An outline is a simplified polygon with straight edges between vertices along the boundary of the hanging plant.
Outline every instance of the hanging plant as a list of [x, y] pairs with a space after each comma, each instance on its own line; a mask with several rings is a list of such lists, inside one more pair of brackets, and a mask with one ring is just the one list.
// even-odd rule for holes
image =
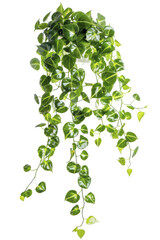
[[[121, 154], [118, 160], [121, 165], [127, 165], [127, 172], [130, 177], [132, 171], [131, 164], [131, 160], [136, 154], [138, 150], [138, 146], [133, 149], [131, 144], [137, 140], [137, 135], [131, 131], [125, 131], [125, 123], [132, 118], [132, 111], [137, 110], [137, 116], [140, 122], [144, 114], [141, 108], [135, 107], [134, 101], [140, 101], [140, 96], [134, 92], [131, 103], [125, 103], [124, 97], [132, 91], [129, 85], [130, 80], [119, 73], [124, 70], [124, 65], [119, 52], [117, 49], [121, 44], [115, 39], [115, 31], [110, 25], [106, 25], [105, 17], [98, 13], [96, 21], [91, 17], [91, 11], [86, 13], [80, 12], [75, 12], [70, 8], [64, 9], [61, 3], [54, 14], [49, 13], [44, 17], [41, 23], [39, 19], [35, 25], [35, 30], [39, 31], [37, 51], [39, 58], [33, 58], [30, 62], [33, 69], [39, 70], [41, 65], [45, 72], [40, 78], [40, 86], [43, 92], [41, 97], [35, 94], [34, 98], [39, 107], [39, 112], [43, 117], [43, 123], [39, 123], [36, 127], [41, 128], [47, 138], [46, 144], [39, 146], [38, 151], [39, 163], [36, 169], [32, 169], [28, 164], [24, 166], [24, 172], [34, 171], [33, 178], [26, 188], [21, 194], [20, 199], [24, 200], [32, 195], [31, 185], [36, 178], [39, 169], [41, 168], [47, 171], [52, 171], [53, 164], [51, 159], [56, 149], [60, 142], [58, 135], [58, 127], [62, 126], [65, 139], [71, 139], [73, 140], [70, 150], [70, 156], [68, 156], [67, 171], [77, 175], [78, 190], [73, 189], [69, 189], [65, 196], [65, 200], [74, 205], [71, 208], [70, 214], [74, 216], [81, 213], [82, 217], [82, 221], [73, 231], [77, 233], [81, 239], [85, 233], [83, 229], [84, 222], [89, 225], [96, 223], [97, 219], [93, 216], [85, 216], [84, 211], [86, 204], [95, 204], [95, 194], [87, 190], [91, 183], [91, 179], [89, 169], [87, 165], [82, 163], [88, 159], [87, 147], [89, 143], [88, 136], [95, 137], [95, 145], [99, 147], [103, 141], [101, 136], [103, 132], [110, 134], [116, 143], [117, 148]], [[85, 70], [78, 67], [78, 60], [90, 62], [91, 69], [95, 76], [95, 80], [88, 82], [85, 81]], [[83, 123], [89, 117], [97, 118], [97, 124], [94, 129], [90, 129], [87, 125]], [[46, 191], [46, 183], [42, 181], [36, 186], [35, 190], [38, 194]], [[64, 113], [70, 114], [70, 121], [62, 125], [61, 123]], [[95, 103], [95, 107], [91, 109], [91, 101]], [[86, 103], [86, 107], [81, 107], [81, 102]], [[129, 151], [122, 155], [124, 148]]]

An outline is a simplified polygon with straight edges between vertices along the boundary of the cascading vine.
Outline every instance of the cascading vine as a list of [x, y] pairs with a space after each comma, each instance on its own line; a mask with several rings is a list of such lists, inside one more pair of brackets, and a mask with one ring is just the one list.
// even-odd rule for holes
[[[39, 169], [41, 168], [47, 171], [52, 171], [53, 165], [51, 159], [60, 141], [58, 135], [58, 125], [61, 126], [61, 118], [64, 113], [70, 112], [70, 121], [66, 123], [62, 126], [65, 139], [72, 139], [73, 141], [70, 150], [70, 157], [67, 163], [67, 170], [72, 174], [77, 174], [79, 190], [70, 190], [66, 193], [65, 200], [76, 205], [71, 208], [70, 215], [77, 215], [81, 213], [82, 217], [82, 222], [73, 231], [77, 233], [80, 238], [84, 237], [85, 231], [81, 228], [85, 223], [89, 225], [98, 222], [94, 216], [85, 217], [85, 207], [88, 203], [95, 204], [95, 195], [91, 192], [87, 190], [91, 183], [91, 179], [88, 166], [82, 164], [82, 161], [86, 161], [88, 157], [88, 153], [86, 149], [89, 143], [88, 136], [95, 137], [95, 144], [99, 147], [102, 141], [102, 133], [110, 133], [111, 137], [116, 140], [118, 149], [121, 155], [118, 160], [121, 165], [128, 165], [127, 170], [128, 176], [132, 174], [131, 160], [136, 154], [138, 150], [139, 146], [133, 147], [131, 144], [137, 140], [136, 134], [131, 131], [125, 131], [125, 123], [132, 118], [131, 111], [136, 110], [139, 122], [144, 115], [143, 109], [136, 106], [134, 102], [140, 100], [140, 96], [136, 93], [132, 94], [132, 99], [130, 103], [124, 103], [125, 95], [131, 93], [131, 88], [128, 84], [130, 80], [123, 75], [118, 74], [125, 69], [120, 54], [117, 48], [121, 45], [114, 37], [114, 29], [105, 23], [105, 17], [98, 13], [96, 21], [94, 21], [91, 15], [91, 11], [86, 13], [80, 12], [75, 12], [70, 8], [64, 9], [61, 3], [54, 14], [49, 13], [44, 17], [41, 23], [39, 19], [35, 25], [35, 30], [41, 31], [38, 37], [37, 53], [41, 59], [33, 58], [30, 63], [34, 70], [40, 70], [40, 64], [46, 73], [40, 77], [40, 85], [43, 92], [41, 97], [35, 94], [34, 98], [37, 104], [40, 104], [39, 111], [44, 117], [45, 123], [41, 123], [36, 126], [42, 128], [47, 139], [46, 145], [41, 145], [38, 149], [39, 162], [36, 169], [31, 169], [31, 166], [27, 164], [23, 167], [25, 172], [34, 171], [34, 175], [31, 181], [26, 188], [21, 194], [20, 199], [24, 200], [32, 195], [31, 185], [36, 178]], [[78, 67], [77, 60], [88, 61], [92, 71], [95, 75], [95, 79], [91, 82], [85, 82], [85, 70]], [[81, 122], [90, 116], [97, 117], [98, 123], [94, 129], [88, 129], [87, 125]], [[43, 193], [46, 189], [46, 183], [43, 181], [37, 185], [35, 189], [37, 193]], [[95, 103], [95, 108], [91, 110], [91, 101]], [[81, 107], [81, 102], [86, 103], [86, 107]], [[87, 94], [86, 91], [90, 91], [90, 98]], [[77, 203], [81, 201], [82, 206]], [[126, 154], [122, 155], [123, 151]]]

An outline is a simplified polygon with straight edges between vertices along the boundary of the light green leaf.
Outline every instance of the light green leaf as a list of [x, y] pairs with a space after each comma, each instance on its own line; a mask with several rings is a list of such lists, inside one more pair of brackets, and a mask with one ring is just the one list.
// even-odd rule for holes
[[97, 19], [97, 24], [104, 28], [106, 24], [105, 19], [105, 17], [99, 13], [98, 12], [97, 17], [96, 21]]
[[78, 173], [80, 170], [80, 165], [75, 163], [76, 162], [69, 162], [67, 165], [67, 170], [71, 173]]
[[69, 23], [71, 24], [67, 24], [63, 25], [63, 33], [65, 38], [70, 41], [73, 41], [77, 39], [77, 34], [79, 30], [79, 28], [77, 24], [75, 23]]
[[88, 143], [88, 139], [82, 135], [80, 135], [80, 139], [77, 144], [77, 146], [79, 149], [83, 149], [87, 147], [89, 142]]
[[48, 13], [47, 13], [43, 19], [43, 22], [45, 22], [48, 18], [51, 12], [50, 12]]
[[85, 235], [85, 231], [83, 229], [79, 229], [78, 231], [77, 229], [77, 235], [81, 238]]
[[80, 157], [82, 160], [86, 160], [88, 157], [88, 152], [84, 150], [83, 150], [80, 155]]
[[91, 182], [91, 178], [89, 176], [85, 177], [81, 177], [81, 175], [78, 179], [78, 183], [80, 187], [86, 189], [90, 186]]
[[137, 113], [138, 120], [141, 121], [141, 120], [145, 114], [145, 113], [140, 111], [140, 112]]
[[23, 168], [25, 172], [29, 172], [31, 170], [31, 166], [27, 164], [23, 167]]
[[36, 188], [36, 190], [35, 188], [36, 192], [41, 193], [45, 191], [46, 191], [46, 186], [45, 182], [40, 182]]
[[81, 132], [85, 134], [88, 134], [88, 129], [86, 125], [84, 123], [81, 127]]
[[125, 158], [121, 157], [117, 160], [121, 163], [120, 164], [124, 166], [125, 164]]
[[86, 223], [86, 224], [91, 225], [96, 223], [97, 222], [99, 221], [93, 216], [91, 216], [87, 218]]
[[132, 169], [127, 169], [127, 172], [129, 176], [131, 175], [132, 171]]
[[95, 144], [99, 147], [102, 141], [102, 140], [103, 139], [99, 138], [95, 140]]

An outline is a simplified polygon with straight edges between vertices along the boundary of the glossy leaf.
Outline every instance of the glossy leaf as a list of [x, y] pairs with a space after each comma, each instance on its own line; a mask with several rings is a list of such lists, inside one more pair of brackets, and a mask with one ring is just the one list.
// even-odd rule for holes
[[69, 162], [67, 165], [67, 170], [71, 173], [78, 173], [80, 170], [80, 165], [75, 163], [76, 162]]
[[73, 80], [69, 78], [66, 78], [62, 80], [62, 85], [61, 85], [63, 90], [65, 90], [67, 92], [74, 91], [79, 88], [80, 85], [78, 80]]
[[93, 85], [91, 91], [91, 98], [100, 98], [104, 95], [105, 91], [105, 88], [103, 86], [102, 87], [100, 83], [97, 83]]
[[80, 29], [88, 29], [92, 24], [93, 26], [92, 19], [90, 19], [87, 15], [82, 12], [78, 11], [80, 12], [75, 12], [72, 16], [73, 18], [77, 23]]
[[92, 27], [88, 29], [86, 33], [86, 40], [89, 41], [93, 41], [98, 42], [100, 39], [100, 35], [98, 33], [97, 29], [93, 27]]
[[87, 218], [86, 223], [89, 225], [96, 224], [94, 223], [98, 222], [96, 218], [93, 216], [91, 216]]
[[50, 96], [50, 93], [44, 93], [42, 96], [41, 100], [41, 104], [42, 106], [46, 106], [50, 104], [53, 100], [53, 96]]
[[51, 118], [51, 123], [55, 125], [60, 124], [61, 123], [61, 119], [60, 115], [56, 114], [57, 115], [53, 115], [55, 116]]
[[78, 58], [82, 58], [82, 55], [85, 50], [85, 47], [81, 44], [76, 44], [78, 45], [74, 44], [71, 44], [70, 47], [70, 52], [73, 57]]
[[88, 145], [88, 139], [82, 135], [80, 135], [80, 139], [77, 144], [77, 146], [79, 149], [83, 149], [87, 147]]
[[36, 190], [35, 188], [36, 192], [41, 193], [45, 191], [46, 191], [46, 186], [45, 182], [40, 182], [36, 188]]
[[56, 12], [54, 13], [53, 13], [51, 17], [53, 22], [58, 22], [59, 21], [61, 17], [61, 13], [60, 12]]
[[91, 182], [91, 178], [88, 176], [86, 177], [79, 177], [78, 179], [78, 183], [80, 187], [86, 189], [90, 186]]
[[129, 142], [133, 142], [137, 140], [137, 138], [136, 134], [135, 134], [132, 132], [127, 132], [126, 135], [126, 140]]
[[92, 115], [92, 110], [90, 108], [86, 107], [84, 109], [83, 107], [83, 112], [85, 117], [88, 117]]
[[27, 164], [23, 167], [23, 168], [25, 172], [29, 172], [31, 170], [31, 166]]
[[65, 38], [70, 41], [73, 41], [77, 39], [77, 34], [79, 30], [79, 28], [77, 24], [75, 23], [71, 23], [69, 24], [65, 24], [63, 27], [63, 33]]
[[140, 122], [141, 120], [145, 114], [145, 113], [140, 111], [140, 112], [137, 113], [137, 117]]
[[80, 198], [79, 194], [76, 194], [78, 193], [74, 190], [70, 190], [69, 193], [68, 191], [65, 197], [65, 200], [71, 203], [77, 203], [78, 202]]
[[50, 125], [44, 129], [44, 133], [47, 137], [51, 137], [57, 135], [58, 130], [57, 126], [52, 124], [53, 125]]
[[51, 81], [51, 77], [49, 76], [42, 75], [40, 79], [40, 85], [43, 86], [48, 85], [50, 82]]
[[58, 146], [59, 144], [59, 137], [57, 136], [52, 136], [54, 137], [50, 137], [48, 140], [47, 145], [52, 148], [54, 148]]
[[80, 155], [80, 157], [82, 160], [86, 160], [88, 157], [88, 152], [84, 150], [83, 150]]
[[115, 32], [113, 28], [110, 26], [106, 26], [104, 30], [105, 35], [109, 37], [113, 37]]
[[47, 54], [51, 49], [52, 45], [50, 43], [46, 42], [42, 43], [39, 47], [38, 45], [38, 53], [43, 56], [46, 56]]
[[76, 58], [71, 56], [72, 55], [64, 55], [62, 59], [62, 63], [64, 67], [68, 69], [70, 71], [73, 67], [76, 61]]
[[52, 171], [53, 166], [52, 161], [48, 160], [43, 160], [42, 164], [41, 162], [41, 166], [44, 170], [48, 171]]
[[92, 192], [88, 193], [85, 197], [85, 201], [88, 203], [96, 204], [95, 203], [95, 197], [93, 193]]
[[65, 136], [65, 139], [69, 138], [73, 138], [77, 136], [79, 132], [77, 128], [75, 128], [75, 124], [71, 122], [66, 122], [68, 123], [65, 123], [63, 127], [63, 131]]
[[65, 74], [62, 67], [60, 66], [56, 68], [52, 71], [52, 77], [57, 80], [60, 80], [64, 78], [65, 76]]
[[27, 198], [31, 196], [32, 194], [32, 190], [30, 189], [27, 190], [21, 193], [21, 196], [20, 198], [23, 202], [26, 196]]
[[89, 170], [87, 166], [85, 165], [84, 164], [81, 168], [80, 172], [79, 173], [81, 177], [88, 177], [89, 173]]
[[33, 69], [38, 70], [40, 69], [40, 63], [39, 59], [35, 58], [33, 58], [32, 60], [31, 58], [30, 64]]
[[70, 214], [74, 216], [74, 215], [78, 215], [80, 212], [79, 206], [77, 205], [75, 206], [71, 209]]

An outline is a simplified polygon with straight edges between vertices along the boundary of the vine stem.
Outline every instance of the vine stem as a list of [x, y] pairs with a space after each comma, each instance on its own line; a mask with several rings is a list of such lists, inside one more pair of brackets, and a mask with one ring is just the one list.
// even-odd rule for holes
[[85, 219], [84, 216], [84, 212], [85, 202], [84, 195], [83, 188], [81, 188], [82, 198], [83, 200], [83, 204], [81, 212], [82, 216], [82, 222], [78, 227], [80, 228], [83, 224]]
[[37, 172], [41, 164], [41, 160], [38, 166], [36, 170], [35, 168], [35, 174], [33, 178], [29, 184], [27, 186], [25, 190], [26, 191], [32, 183], [34, 180], [35, 178], [36, 180]]

